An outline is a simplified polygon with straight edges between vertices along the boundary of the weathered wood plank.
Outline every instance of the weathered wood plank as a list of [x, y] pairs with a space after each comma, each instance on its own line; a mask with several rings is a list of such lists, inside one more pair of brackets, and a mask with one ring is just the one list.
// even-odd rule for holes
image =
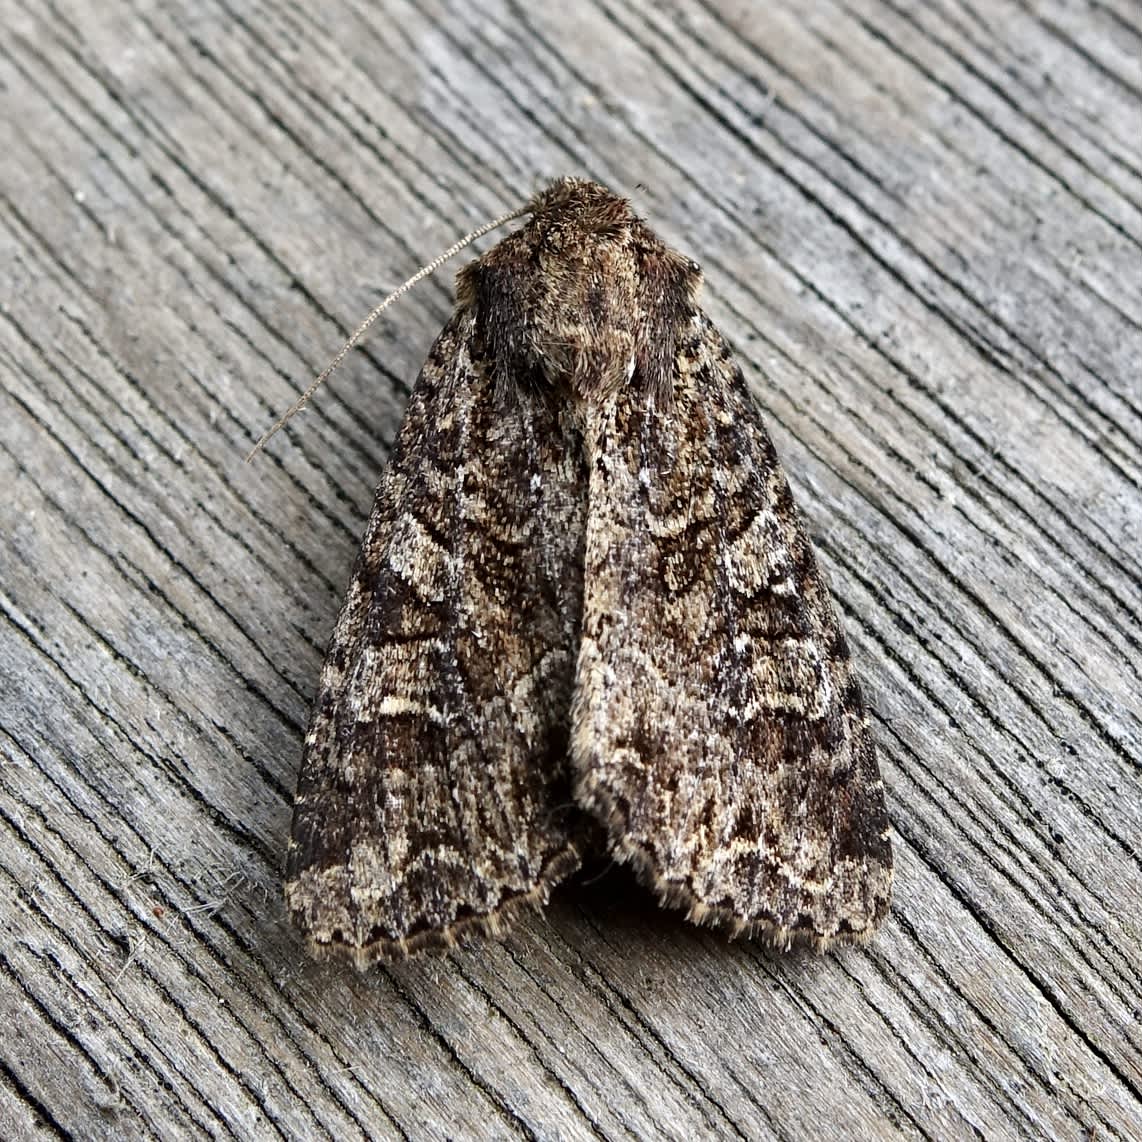
[[[0, 724], [0, 1019], [0, 1134], [99, 1137], [1134, 1137], [1142, 1133], [1142, 684], [1142, 13], [1127, 0], [751, 3], [724, 0], [526, 5], [500, 0], [303, 6], [280, 3], [46, 5], [2, 0], [0, 447], [0, 675], [6, 700]], [[570, 889], [506, 940], [359, 976], [309, 962], [284, 920], [278, 882], [307, 704], [374, 487], [418, 365], [451, 304], [448, 271], [416, 289], [252, 469], [240, 457], [381, 294], [465, 231], [559, 173], [587, 174], [631, 193], [659, 232], [706, 267], [708, 308], [742, 354], [823, 554], [875, 709], [900, 865], [894, 916], [871, 948], [787, 959], [692, 929], [658, 910], [618, 871]]]

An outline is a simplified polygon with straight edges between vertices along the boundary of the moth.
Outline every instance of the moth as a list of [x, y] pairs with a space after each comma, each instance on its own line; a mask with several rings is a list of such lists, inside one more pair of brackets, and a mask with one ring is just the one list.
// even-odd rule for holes
[[818, 948], [867, 939], [888, 912], [893, 865], [883, 790], [865, 708], [834, 607], [761, 415], [732, 352], [697, 302], [702, 273], [695, 262], [665, 245], [622, 198], [595, 182], [563, 177], [527, 203], [528, 222], [459, 272], [454, 310], [419, 374], [383, 478], [320, 679], [299, 778], [285, 881], [287, 908], [317, 954], [342, 954], [361, 967], [476, 933], [499, 934], [521, 906], [541, 906], [588, 855], [609, 854], [690, 921], [764, 939], [782, 949], [799, 942]]

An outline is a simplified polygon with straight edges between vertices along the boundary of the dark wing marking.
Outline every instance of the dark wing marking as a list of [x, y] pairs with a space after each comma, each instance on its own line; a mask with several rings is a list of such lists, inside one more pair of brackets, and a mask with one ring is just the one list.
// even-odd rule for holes
[[317, 952], [342, 952], [361, 965], [429, 945], [450, 945], [465, 929], [496, 933], [512, 906], [545, 902], [552, 887], [579, 865], [567, 756], [568, 724], [581, 605], [585, 486], [581, 439], [557, 404], [530, 390], [497, 391], [475, 353], [471, 313], [461, 309], [441, 334], [420, 375], [383, 480], [321, 677], [298, 786], [286, 877], [286, 904]]
[[687, 908], [689, 919], [762, 935], [781, 947], [798, 940], [818, 946], [868, 937], [887, 912], [891, 882], [891, 854], [881, 781], [864, 708], [832, 602], [757, 407], [731, 354], [709, 320], [696, 310], [681, 335], [671, 403], [656, 410], [634, 384], [616, 398], [588, 409], [585, 435], [589, 477], [583, 632], [572, 723], [577, 800], [605, 824], [614, 856], [631, 864], [666, 903]]

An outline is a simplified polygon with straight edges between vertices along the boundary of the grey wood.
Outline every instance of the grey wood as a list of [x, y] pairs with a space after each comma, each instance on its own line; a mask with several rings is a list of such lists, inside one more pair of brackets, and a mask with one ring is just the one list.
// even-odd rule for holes
[[[0, 670], [4, 699], [0, 727], [0, 1136], [120, 1138], [1136, 1138], [1142, 1136], [1142, 575], [1142, 7], [1127, 0], [869, 0], [411, 4], [0, 0], [0, 377]], [[252, 467], [241, 456], [382, 294], [468, 230], [562, 172], [589, 175], [631, 194], [662, 236], [704, 264], [708, 309], [741, 353], [831, 575], [871, 702], [896, 833], [898, 876], [893, 916], [871, 947], [785, 958], [696, 929], [658, 910], [617, 871], [570, 888], [507, 939], [362, 975], [310, 962], [284, 919], [279, 880], [306, 709], [379, 472], [419, 363], [450, 308], [451, 268], [414, 290]]]

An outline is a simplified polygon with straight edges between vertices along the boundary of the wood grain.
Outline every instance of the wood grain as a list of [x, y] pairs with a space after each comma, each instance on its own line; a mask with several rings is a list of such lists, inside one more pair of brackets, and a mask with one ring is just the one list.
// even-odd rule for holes
[[[99, 5], [0, 0], [0, 292], [0, 675], [5, 699], [0, 724], [0, 1136], [7, 1138], [1139, 1138], [1142, 1112], [1142, 8], [1128, 0], [852, 0], [406, 3], [111, 0]], [[309, 962], [284, 918], [279, 880], [307, 707], [374, 488], [419, 363], [450, 309], [450, 271], [418, 286], [252, 468], [240, 458], [382, 294], [455, 239], [561, 172], [589, 176], [630, 193], [662, 236], [704, 264], [707, 308], [741, 353], [831, 576], [875, 715], [899, 865], [893, 916], [870, 948], [784, 958], [683, 925], [613, 871], [567, 890], [508, 940], [361, 976]]]

